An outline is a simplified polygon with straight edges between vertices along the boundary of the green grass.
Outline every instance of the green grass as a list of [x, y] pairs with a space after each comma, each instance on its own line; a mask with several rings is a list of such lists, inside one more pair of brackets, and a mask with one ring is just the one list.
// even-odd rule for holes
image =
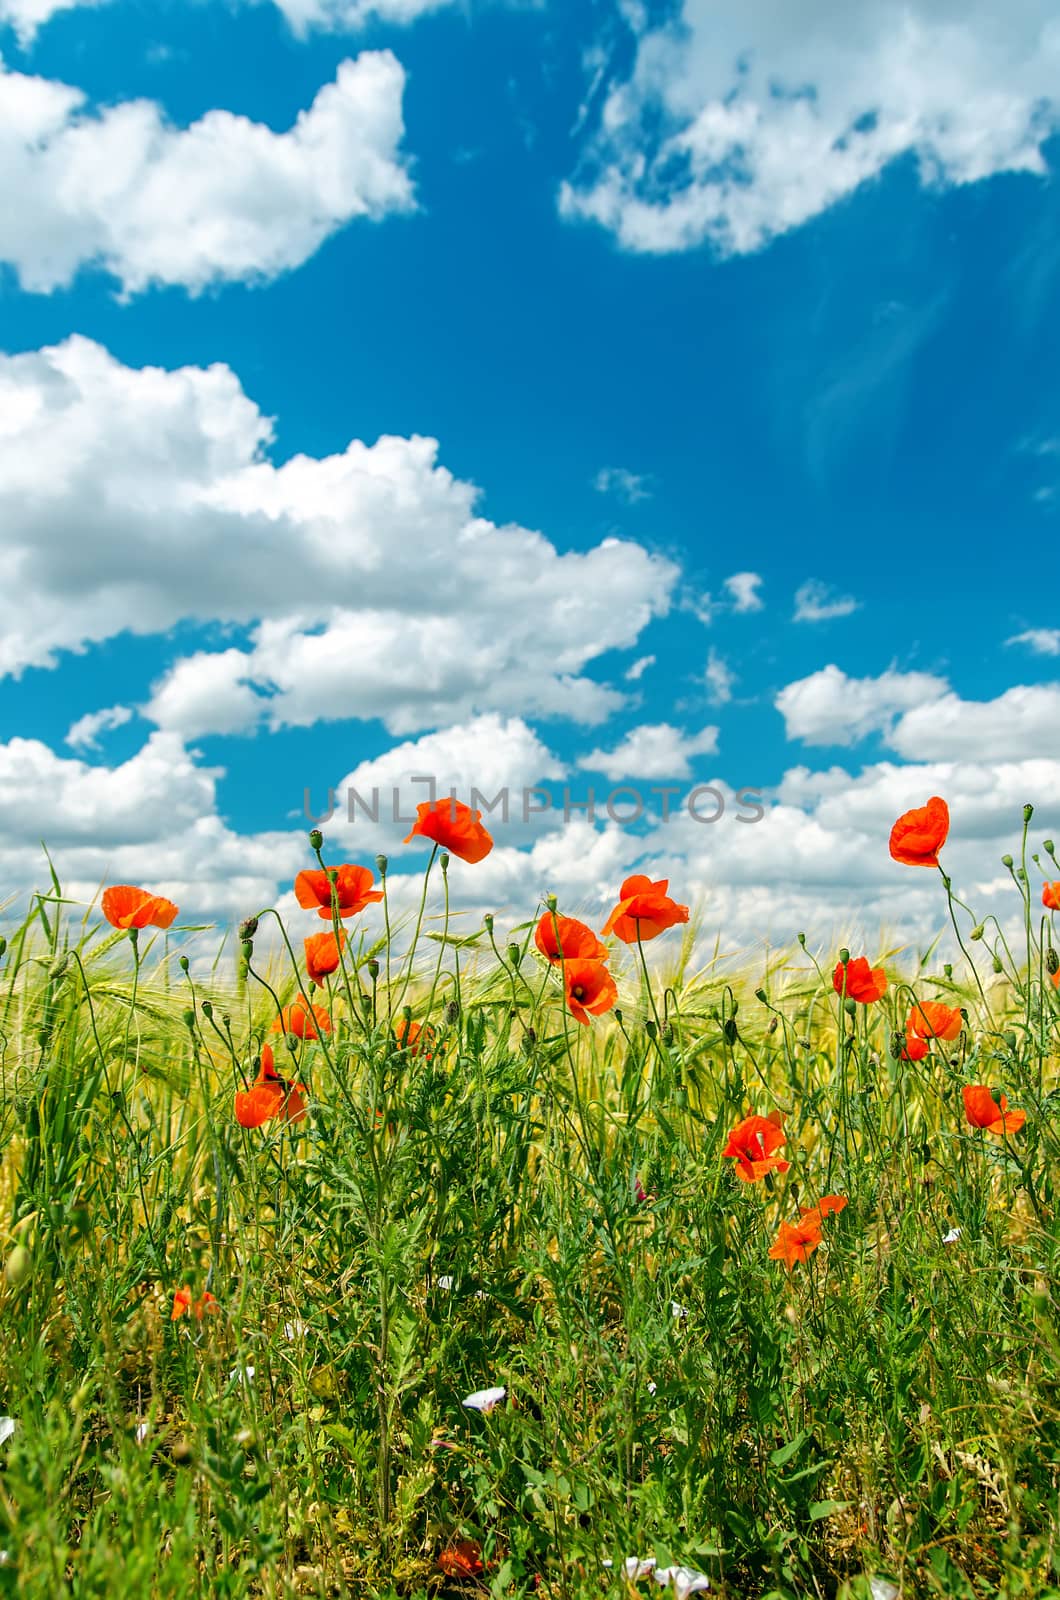
[[[634, 949], [615, 952], [621, 1010], [581, 1028], [565, 1012], [557, 979], [531, 948], [532, 923], [463, 945], [420, 937], [413, 977], [362, 943], [325, 996], [336, 1030], [289, 1058], [276, 1034], [278, 1069], [308, 1085], [309, 1118], [244, 1130], [232, 1113], [277, 1011], [299, 992], [291, 961], [223, 958], [194, 983], [177, 961], [214, 937], [115, 934], [62, 903], [57, 883], [11, 936], [0, 971], [0, 1182], [8, 1236], [0, 1302], [0, 1407], [17, 1425], [0, 1450], [0, 1592], [34, 1596], [540, 1595], [562, 1600], [630, 1593], [617, 1569], [630, 1554], [702, 1570], [719, 1596], [870, 1596], [869, 1578], [893, 1580], [907, 1597], [1060, 1595], [1060, 1320], [1053, 1289], [1058, 1250], [1057, 996], [1032, 891], [1014, 868], [1014, 894], [1026, 896], [1025, 949], [975, 940], [985, 978], [891, 951], [884, 1000], [850, 1014], [832, 988], [833, 950], [816, 961], [799, 945], [756, 967], [718, 961], [693, 971], [688, 929], [653, 941], [650, 994]], [[721, 1154], [729, 1131], [747, 1113], [783, 1111], [789, 1172], [744, 1185]], [[913, 994], [966, 1007], [962, 1036], [914, 1064], [892, 1053]], [[790, 1271], [767, 1255], [781, 1219], [837, 1191], [849, 1198], [815, 1253]], [[1004, 1139], [971, 1129], [963, 1114], [962, 1084], [993, 1085], [1028, 1114], [1023, 1130]], [[437, 1030], [430, 1058], [397, 1049], [389, 1016], [408, 1006]], [[445, 1578], [438, 1554], [460, 1539], [482, 1547], [481, 1577]], [[217, 1314], [170, 1321], [175, 1289], [215, 1295]], [[468, 1392], [497, 1383], [509, 1397], [488, 1415], [461, 1405]], [[436, 865], [423, 934], [444, 928]], [[291, 941], [326, 925], [305, 915]]]

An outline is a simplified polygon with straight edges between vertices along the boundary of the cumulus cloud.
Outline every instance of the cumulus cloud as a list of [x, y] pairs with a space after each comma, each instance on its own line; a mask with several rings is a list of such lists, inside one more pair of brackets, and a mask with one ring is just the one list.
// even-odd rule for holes
[[844, 617], [858, 609], [860, 603], [855, 598], [839, 594], [821, 580], [808, 580], [795, 593], [794, 621], [819, 622]]
[[692, 774], [692, 758], [717, 751], [718, 731], [717, 727], [708, 727], [693, 736], [667, 723], [640, 726], [632, 729], [614, 749], [607, 751], [597, 748], [580, 758], [577, 764], [582, 769], [602, 772], [611, 781], [632, 778], [662, 777], [684, 779]]
[[755, 612], [763, 609], [764, 603], [759, 593], [763, 580], [760, 574], [750, 572], [738, 572], [724, 579], [724, 586], [730, 597], [733, 610], [737, 613]]
[[785, 719], [787, 736], [812, 746], [849, 746], [877, 733], [892, 750], [909, 761], [974, 761], [982, 757], [1003, 761], [1031, 760], [1053, 748], [1060, 712], [1060, 684], [1012, 687], [990, 701], [963, 700], [944, 679], [927, 673], [889, 671], [874, 678], [851, 679], [833, 664], [787, 686], [776, 696], [775, 705]]
[[123, 705], [118, 705], [83, 715], [72, 724], [66, 736], [66, 743], [76, 749], [90, 750], [99, 748], [99, 735], [122, 726], [129, 722], [134, 714], [131, 708]]
[[1023, 644], [1035, 654], [1055, 657], [1060, 655], [1060, 629], [1052, 628], [1038, 628], [1024, 631], [1006, 640], [1007, 645]]
[[[314, 30], [353, 31], [375, 21], [407, 26], [420, 17], [453, 4], [456, 0], [273, 0], [296, 35], [303, 36]], [[108, 0], [0, 0], [0, 23], [10, 23], [23, 47], [31, 44], [38, 30], [56, 13], [77, 7], [88, 8], [105, 4]]]
[[774, 704], [784, 717], [787, 737], [811, 745], [851, 746], [872, 734], [890, 734], [900, 714], [923, 703], [936, 701], [949, 690], [947, 680], [925, 673], [905, 673], [892, 669], [876, 677], [853, 679], [832, 663], [820, 671], [786, 686], [777, 696]]
[[194, 293], [219, 282], [264, 282], [304, 263], [328, 237], [358, 217], [377, 219], [415, 206], [412, 183], [402, 154], [404, 69], [390, 51], [376, 51], [340, 63], [333, 83], [325, 85], [289, 130], [281, 133], [225, 110], [212, 110], [185, 130], [168, 125], [159, 106], [147, 100], [126, 101], [94, 112], [79, 89], [0, 68], [0, 260], [12, 265], [23, 289], [45, 293], [69, 285], [81, 268], [95, 266], [117, 278], [126, 297], [154, 285], [180, 285]]
[[846, 198], [900, 157], [911, 157], [925, 186], [968, 184], [1004, 172], [1044, 174], [1043, 145], [1060, 120], [1060, 24], [1050, 0], [1017, 0], [1002, 12], [989, 0], [887, 0], [875, 6], [809, 0], [795, 8], [776, 0], [683, 0], [657, 25], [639, 5], [624, 10], [638, 44], [631, 76], [611, 88], [578, 170], [559, 192], [562, 213], [606, 226], [630, 250], [658, 252], [687, 249], [708, 241], [723, 255], [753, 251]]
[[609, 538], [585, 552], [560, 553], [542, 533], [476, 516], [477, 489], [440, 466], [435, 440], [386, 436], [323, 459], [297, 456], [277, 467], [267, 457], [272, 429], [229, 368], [133, 369], [87, 339], [73, 338], [58, 346], [0, 359], [0, 673], [53, 664], [59, 655], [131, 628], [143, 634], [163, 632], [182, 620], [243, 625], [247, 642], [180, 659], [156, 686], [146, 714], [183, 738], [332, 719], [379, 717], [398, 736], [491, 710], [598, 722], [624, 703], [624, 694], [585, 675], [585, 666], [608, 650], [630, 648], [652, 617], [665, 615], [678, 574], [673, 564], [634, 543]]
[[651, 491], [647, 486], [649, 481], [646, 476], [637, 474], [620, 467], [606, 467], [600, 469], [595, 478], [593, 485], [597, 492], [604, 494], [612, 494], [630, 504], [649, 498]]
[[704, 680], [712, 704], [719, 705], [726, 704], [732, 699], [733, 687], [737, 679], [737, 675], [720, 654], [712, 648], [709, 654]]

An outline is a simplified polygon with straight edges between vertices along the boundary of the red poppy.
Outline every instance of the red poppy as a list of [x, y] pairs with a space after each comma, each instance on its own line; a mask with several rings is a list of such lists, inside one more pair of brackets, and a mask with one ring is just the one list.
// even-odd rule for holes
[[271, 1028], [271, 1032], [283, 1032], [310, 1041], [318, 1039], [318, 1031], [329, 1035], [332, 1030], [331, 1020], [325, 1008], [316, 1005], [312, 1006], [312, 1017], [307, 1012], [303, 1004], [297, 1002], [282, 1009], [281, 1013], [274, 1019]]
[[1042, 902], [1045, 907], [1051, 910], [1060, 910], [1060, 881], [1044, 883], [1042, 893]]
[[170, 926], [178, 914], [178, 907], [172, 902], [160, 896], [153, 895], [144, 889], [128, 885], [120, 885], [107, 888], [102, 895], [102, 912], [107, 921], [117, 928], [124, 929], [134, 928], [142, 929], [149, 925], [165, 929]]
[[625, 880], [621, 886], [619, 902], [611, 913], [602, 931], [604, 938], [613, 932], [623, 943], [631, 944], [652, 938], [678, 923], [687, 923], [689, 919], [689, 907], [676, 902], [666, 894], [669, 879], [654, 882], [644, 875], [633, 875]]
[[567, 1003], [572, 1015], [579, 1023], [588, 1025], [591, 1015], [600, 1015], [611, 1009], [617, 1003], [618, 995], [616, 983], [604, 963], [598, 960], [574, 959], [563, 962], [564, 987]]
[[[368, 904], [383, 900], [383, 892], [371, 889], [375, 876], [367, 867], [345, 863], [332, 870], [338, 875], [334, 884], [338, 916], [344, 919], [362, 911]], [[299, 905], [304, 908], [316, 910], [321, 918], [330, 920], [332, 916], [332, 883], [326, 870], [302, 870], [296, 876], [294, 888]]]
[[825, 1217], [842, 1211], [848, 1203], [847, 1197], [840, 1195], [826, 1195], [820, 1200], [816, 1206], [801, 1209], [800, 1216], [805, 1221], [816, 1220], [819, 1226]]
[[290, 1085], [276, 1073], [272, 1048], [266, 1044], [262, 1049], [258, 1076], [248, 1090], [237, 1092], [235, 1096], [235, 1117], [240, 1125], [249, 1128], [258, 1127], [275, 1117], [291, 1122], [303, 1121], [307, 1113], [304, 1097], [305, 1084]]
[[796, 1224], [781, 1220], [776, 1239], [768, 1254], [770, 1258], [783, 1261], [788, 1270], [792, 1270], [797, 1261], [805, 1262], [821, 1242], [821, 1220], [803, 1216]]
[[553, 963], [562, 960], [576, 959], [597, 960], [606, 959], [608, 952], [607, 948], [587, 925], [576, 919], [546, 912], [537, 925], [535, 939], [536, 948]]
[[901, 1059], [914, 1062], [922, 1060], [929, 1054], [929, 1045], [926, 1039], [919, 1037], [907, 1032], [904, 1046], [901, 1052]]
[[946, 841], [950, 823], [949, 810], [946, 801], [936, 796], [929, 799], [925, 806], [908, 811], [898, 818], [891, 830], [889, 848], [892, 858], [903, 864], [931, 867], [938, 866], [938, 852]]
[[457, 1578], [469, 1578], [479, 1575], [485, 1570], [482, 1555], [481, 1547], [477, 1541], [461, 1540], [450, 1545], [439, 1553], [437, 1565], [446, 1576]]
[[1007, 1096], [1003, 1093], [999, 1095], [1000, 1105], [995, 1102], [990, 1088], [980, 1085], [965, 1085], [962, 1091], [966, 1117], [972, 1126], [985, 1129], [990, 1132], [1000, 1134], [1017, 1132], [1025, 1125], [1026, 1113], [1021, 1110], [1008, 1111]]
[[175, 1291], [171, 1316], [172, 1322], [189, 1313], [201, 1322], [205, 1314], [218, 1312], [220, 1308], [216, 1298], [206, 1289], [198, 1299], [193, 1299], [190, 1287], [186, 1285]]
[[325, 977], [335, 972], [340, 964], [340, 949], [345, 947], [347, 940], [346, 932], [340, 929], [340, 939], [336, 940], [334, 933], [322, 933], [306, 937], [304, 943], [307, 974], [311, 982], [322, 987]]
[[417, 836], [427, 838], [468, 863], [476, 863], [484, 858], [493, 847], [493, 839], [480, 822], [481, 812], [451, 797], [417, 805], [417, 820], [403, 842], [407, 843]]
[[837, 965], [833, 977], [834, 987], [837, 993], [864, 1004], [870, 1004], [879, 1000], [887, 989], [887, 979], [883, 968], [872, 969], [866, 957], [858, 957], [844, 964], [841, 960]]
[[938, 1039], [949, 1042], [957, 1038], [963, 1027], [963, 1018], [959, 1008], [948, 1006], [940, 1002], [920, 1001], [913, 1006], [909, 1013], [906, 1026], [908, 1035], [914, 1035], [924, 1040]]
[[426, 1060], [431, 1058], [434, 1041], [434, 1030], [431, 1025], [405, 1019], [394, 1023], [394, 1032], [398, 1045], [414, 1056], [423, 1055]]
[[736, 1174], [743, 1182], [754, 1182], [764, 1178], [767, 1173], [773, 1171], [783, 1172], [789, 1169], [790, 1163], [774, 1154], [786, 1141], [779, 1113], [775, 1112], [768, 1117], [753, 1114], [744, 1119], [732, 1129], [722, 1154], [723, 1158], [734, 1157]]

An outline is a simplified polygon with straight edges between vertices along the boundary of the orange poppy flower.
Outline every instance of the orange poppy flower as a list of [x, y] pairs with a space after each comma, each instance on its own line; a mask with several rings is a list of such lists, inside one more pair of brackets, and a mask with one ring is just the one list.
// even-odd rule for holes
[[1042, 902], [1045, 907], [1051, 910], [1060, 910], [1060, 881], [1044, 883], [1042, 893]]
[[608, 952], [607, 948], [587, 925], [576, 919], [546, 912], [537, 925], [535, 939], [536, 948], [553, 963], [562, 960], [576, 959], [597, 960], [606, 959]]
[[347, 938], [344, 930], [340, 930], [340, 937], [338, 941], [333, 933], [322, 933], [306, 937], [304, 943], [307, 974], [311, 982], [322, 987], [325, 977], [335, 972], [340, 964], [340, 950], [346, 946]]
[[805, 1221], [816, 1220], [819, 1226], [825, 1217], [842, 1211], [848, 1203], [847, 1197], [840, 1195], [828, 1195], [823, 1197], [817, 1205], [801, 1209], [800, 1216]]
[[654, 881], [640, 874], [626, 878], [621, 887], [619, 902], [610, 915], [602, 931], [604, 938], [613, 932], [623, 943], [631, 944], [652, 938], [678, 923], [687, 923], [689, 919], [689, 908], [676, 902], [666, 894], [669, 880]]
[[186, 1285], [175, 1291], [171, 1316], [171, 1321], [177, 1320], [184, 1315], [191, 1314], [200, 1322], [207, 1313], [217, 1313], [220, 1308], [216, 1298], [206, 1289], [197, 1300], [193, 1300], [190, 1286]]
[[319, 1038], [319, 1032], [330, 1034], [332, 1030], [331, 1020], [325, 1008], [316, 1005], [312, 1006], [312, 1017], [307, 1013], [303, 1004], [297, 1002], [284, 1008], [273, 1021], [270, 1031], [291, 1034], [299, 1038], [311, 1041]]
[[937, 1039], [949, 1042], [957, 1038], [963, 1027], [963, 1018], [959, 1008], [948, 1006], [941, 1002], [919, 1001], [911, 1008], [907, 1021], [907, 1035], [914, 1035], [925, 1040]]
[[467, 805], [450, 797], [417, 805], [417, 820], [403, 842], [407, 843], [417, 836], [427, 838], [468, 863], [476, 863], [484, 858], [493, 847], [493, 838], [481, 824], [481, 811], [472, 809]]
[[972, 1126], [985, 1129], [990, 1132], [1000, 1134], [1017, 1132], [1025, 1125], [1026, 1115], [1022, 1110], [1008, 1111], [1007, 1095], [999, 1094], [1000, 1106], [994, 1101], [993, 1093], [988, 1087], [980, 1085], [965, 1085], [962, 1090], [966, 1117]]
[[872, 969], [866, 957], [858, 957], [845, 964], [838, 962], [833, 977], [834, 987], [837, 993], [864, 1004], [870, 1004], [879, 1000], [887, 989], [887, 979], [883, 968]]
[[805, 1262], [821, 1242], [821, 1222], [805, 1216], [796, 1223], [781, 1221], [775, 1242], [768, 1252], [770, 1258], [783, 1261], [788, 1270], [792, 1270], [797, 1261]]
[[769, 1118], [753, 1114], [744, 1119], [732, 1129], [722, 1154], [723, 1158], [735, 1158], [736, 1174], [743, 1182], [754, 1182], [764, 1178], [767, 1173], [773, 1171], [783, 1172], [789, 1169], [790, 1163], [774, 1154], [787, 1140], [780, 1123], [780, 1113], [773, 1113]]
[[431, 1058], [434, 1041], [434, 1030], [431, 1025], [409, 1020], [403, 1018], [394, 1024], [394, 1033], [399, 1047], [408, 1050], [411, 1055], [416, 1056], [423, 1055], [426, 1060]]
[[922, 1060], [929, 1054], [929, 1045], [926, 1039], [919, 1037], [907, 1032], [904, 1046], [901, 1052], [901, 1059], [914, 1062]]
[[133, 928], [142, 929], [149, 925], [165, 929], [170, 926], [178, 914], [178, 907], [172, 902], [160, 896], [156, 896], [141, 888], [128, 885], [120, 885], [107, 888], [102, 895], [102, 912], [107, 921], [116, 928], [125, 929]]
[[611, 1009], [617, 1003], [618, 995], [615, 981], [604, 963], [598, 960], [574, 959], [563, 962], [563, 973], [566, 1001], [572, 1015], [580, 1024], [588, 1025], [591, 1015], [600, 1015]]
[[889, 850], [893, 859], [904, 864], [929, 867], [938, 866], [938, 852], [946, 841], [950, 824], [949, 809], [944, 799], [936, 796], [929, 799], [926, 805], [906, 812], [893, 825], [889, 841]]
[[450, 1545], [440, 1552], [437, 1563], [441, 1571], [447, 1576], [457, 1578], [469, 1578], [479, 1575], [485, 1570], [482, 1555], [481, 1547], [477, 1541], [461, 1540]]
[[235, 1096], [235, 1112], [237, 1123], [248, 1128], [254, 1128], [277, 1116], [291, 1122], [302, 1121], [307, 1114], [304, 1098], [305, 1084], [290, 1085], [276, 1073], [272, 1048], [266, 1043], [262, 1049], [258, 1076], [248, 1090], [237, 1092]]
[[[364, 866], [345, 863], [332, 870], [338, 874], [334, 886], [337, 902], [337, 913], [340, 918], [347, 918], [361, 911], [369, 904], [383, 900], [383, 891], [373, 890], [374, 874]], [[295, 895], [301, 907], [316, 910], [321, 918], [330, 920], [332, 916], [332, 884], [326, 870], [315, 869], [298, 872], [295, 881]]]

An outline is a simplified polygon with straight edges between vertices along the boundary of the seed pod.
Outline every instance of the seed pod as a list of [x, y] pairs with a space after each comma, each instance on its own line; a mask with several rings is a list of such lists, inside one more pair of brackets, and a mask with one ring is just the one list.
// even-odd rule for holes
[[245, 942], [254, 938], [258, 929], [259, 923], [257, 916], [251, 916], [240, 923], [239, 931], [239, 935], [241, 942]]
[[1046, 966], [1047, 970], [1050, 975], [1055, 975], [1060, 968], [1060, 958], [1053, 947], [1049, 947], [1046, 953]]
[[212, 1018], [213, 1010], [212, 1004], [208, 999], [204, 999], [201, 1003], [201, 1009], [204, 1016], [208, 1019]]
[[386, 878], [388, 867], [388, 857], [384, 854], [380, 853], [375, 858], [378, 871], [382, 880]]
[[518, 969], [521, 962], [521, 950], [519, 945], [513, 942], [508, 945], [507, 950], [508, 959], [512, 966]]
[[447, 1003], [445, 1011], [445, 1018], [448, 1025], [452, 1026], [456, 1024], [460, 1017], [460, 1006], [458, 1000], [452, 999]]
[[377, 981], [380, 970], [380, 965], [377, 959], [373, 957], [368, 959], [366, 963], [366, 968], [370, 978], [373, 983]]
[[308, 840], [311, 849], [315, 852], [319, 852], [323, 845], [323, 833], [318, 829], [315, 828], [309, 831]]

